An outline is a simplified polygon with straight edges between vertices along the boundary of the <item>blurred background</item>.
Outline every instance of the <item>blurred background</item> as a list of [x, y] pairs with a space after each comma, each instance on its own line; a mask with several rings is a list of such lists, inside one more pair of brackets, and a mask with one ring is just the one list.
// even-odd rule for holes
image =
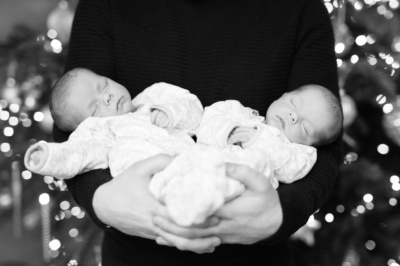
[[[323, 0], [330, 15], [335, 33], [337, 61], [344, 116], [344, 155], [339, 178], [325, 205], [309, 219], [308, 223], [291, 237], [291, 241], [298, 265], [311, 266], [362, 266], [377, 265], [400, 266], [400, 260], [400, 53], [400, 15], [399, 0]], [[50, 176], [37, 176], [24, 168], [23, 157], [28, 146], [40, 140], [51, 141], [52, 120], [48, 108], [47, 99], [51, 86], [62, 74], [68, 48], [68, 43], [74, 12], [79, 0], [0, 0], [0, 266], [82, 265], [87, 266], [101, 265], [100, 248], [101, 232], [71, 198], [64, 183]]]

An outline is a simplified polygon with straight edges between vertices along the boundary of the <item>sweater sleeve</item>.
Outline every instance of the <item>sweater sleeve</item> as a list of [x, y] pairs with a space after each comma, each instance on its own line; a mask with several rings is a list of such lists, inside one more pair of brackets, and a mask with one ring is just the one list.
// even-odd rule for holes
[[[337, 96], [339, 95], [338, 90], [338, 84], [336, 60], [334, 50], [334, 41], [333, 32], [330, 19], [324, 6], [320, 0], [308, 0], [304, 6], [301, 16], [302, 20], [299, 22], [296, 52], [292, 67], [289, 83], [289, 88], [293, 89], [305, 84], [318, 84], [324, 86], [329, 89]], [[278, 192], [283, 213], [283, 221], [280, 227], [276, 233], [268, 239], [263, 242], [267, 244], [275, 243], [286, 238], [292, 234], [299, 228], [306, 223], [309, 217], [322, 206], [334, 185], [338, 172], [339, 166], [341, 159], [341, 141], [340, 139], [325, 147], [317, 148], [317, 160], [315, 165], [306, 177], [292, 184], [283, 184], [279, 187]]]
[[[67, 71], [77, 67], [84, 67], [92, 70], [99, 74], [115, 79], [114, 67], [111, 32], [112, 22], [112, 16], [108, 13], [112, 11], [108, 0], [81, 0], [77, 7], [75, 15], [71, 34], [70, 45], [65, 70]], [[94, 222], [101, 227], [105, 228], [105, 225], [99, 220], [95, 214], [92, 203], [94, 194], [98, 187], [107, 182], [112, 178], [108, 169], [106, 170], [96, 170], [85, 173], [66, 181], [69, 191], [76, 202], [85, 209]], [[56, 142], [67, 141], [68, 135], [55, 127], [53, 131], [53, 137]]]

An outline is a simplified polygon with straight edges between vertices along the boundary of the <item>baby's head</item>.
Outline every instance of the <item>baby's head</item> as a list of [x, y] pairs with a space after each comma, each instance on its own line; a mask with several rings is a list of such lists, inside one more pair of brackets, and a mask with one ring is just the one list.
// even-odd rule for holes
[[133, 110], [130, 94], [125, 87], [106, 77], [100, 76], [90, 70], [82, 68], [76, 68], [63, 75], [55, 84], [52, 89], [49, 102], [51, 114], [56, 125], [62, 130], [67, 132], [71, 132], [75, 130], [77, 126], [87, 118], [91, 116], [100, 117], [112, 116], [125, 114]]
[[319, 85], [306, 85], [283, 95], [269, 106], [266, 116], [266, 123], [281, 130], [291, 142], [318, 147], [333, 142], [339, 136], [342, 126], [343, 116], [340, 102], [336, 96], [329, 90]]

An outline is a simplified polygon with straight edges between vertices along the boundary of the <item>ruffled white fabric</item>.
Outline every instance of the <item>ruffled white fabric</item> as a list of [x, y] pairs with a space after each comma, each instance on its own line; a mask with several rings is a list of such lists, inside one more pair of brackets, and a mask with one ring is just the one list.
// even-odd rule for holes
[[[113, 177], [117, 176], [134, 163], [160, 153], [175, 155], [180, 153], [189, 146], [194, 144], [193, 140], [187, 133], [196, 129], [200, 123], [203, 109], [198, 98], [187, 91], [178, 87], [164, 83], [157, 83], [145, 90], [133, 100], [134, 105], [139, 107], [136, 112], [123, 115], [108, 117], [90, 117], [83, 121], [64, 143], [53, 143], [39, 142], [29, 148], [25, 155], [25, 164], [28, 169], [38, 174], [54, 176], [58, 178], [67, 179], [90, 170], [109, 168]], [[173, 125], [180, 129], [172, 128], [168, 130], [153, 125], [150, 120], [150, 111], [158, 106], [168, 111]], [[39, 162], [35, 164], [31, 159], [31, 154], [41, 149], [44, 153]], [[177, 108], [169, 108], [176, 104]]]

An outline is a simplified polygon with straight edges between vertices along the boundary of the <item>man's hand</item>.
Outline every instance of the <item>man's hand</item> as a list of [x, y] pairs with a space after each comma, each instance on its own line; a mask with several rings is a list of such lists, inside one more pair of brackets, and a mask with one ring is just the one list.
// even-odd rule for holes
[[218, 237], [224, 243], [251, 244], [267, 238], [276, 232], [281, 224], [283, 215], [277, 191], [272, 186], [268, 177], [243, 165], [229, 164], [227, 168], [227, 175], [243, 183], [247, 189], [241, 196], [227, 203], [218, 210], [215, 215], [219, 221], [216, 225], [212, 225], [201, 228], [187, 228], [181, 227], [171, 222], [164, 217], [156, 216], [154, 219], [154, 223], [158, 229], [159, 238], [156, 239], [158, 243], [171, 246], [178, 246], [182, 249], [206, 240], [209, 241], [214, 237]]
[[155, 125], [162, 128], [167, 128], [169, 125], [169, 119], [166, 113], [163, 111], [157, 109], [153, 109], [151, 113], [151, 123]]
[[164, 169], [171, 161], [172, 157], [165, 155], [157, 155], [134, 164], [122, 174], [114, 178], [110, 181], [102, 185], [96, 190], [93, 200], [93, 204], [95, 212], [99, 219], [108, 225], [128, 234], [152, 239], [156, 239], [155, 228], [152, 222], [153, 215], [157, 215], [163, 217], [167, 217], [166, 208], [159, 203], [149, 192], [149, 183], [152, 176], [156, 173]]

